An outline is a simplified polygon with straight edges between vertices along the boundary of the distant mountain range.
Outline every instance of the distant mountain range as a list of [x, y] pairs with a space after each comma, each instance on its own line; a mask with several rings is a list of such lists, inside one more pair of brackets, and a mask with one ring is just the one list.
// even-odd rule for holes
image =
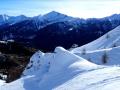
[[56, 46], [62, 46], [67, 49], [68, 49], [74, 44], [78, 44], [78, 46], [80, 46], [90, 42], [94, 40], [103, 35], [109, 31], [120, 25], [120, 14], [115, 14], [111, 16], [97, 19], [95, 18], [84, 19], [71, 17], [54, 11], [51, 12], [42, 16], [41, 15], [33, 17], [27, 17], [23, 15], [17, 16], [16, 17], [4, 15], [0, 15], [0, 40], [10, 40], [12, 39], [25, 45], [28, 46], [34, 47], [45, 51], [49, 51], [53, 50]]
[[29, 18], [30, 17], [23, 16], [25, 15], [15, 16], [10, 16], [3, 14], [5, 15], [0, 15], [0, 25], [7, 24], [11, 25], [16, 23], [19, 22], [23, 21]]

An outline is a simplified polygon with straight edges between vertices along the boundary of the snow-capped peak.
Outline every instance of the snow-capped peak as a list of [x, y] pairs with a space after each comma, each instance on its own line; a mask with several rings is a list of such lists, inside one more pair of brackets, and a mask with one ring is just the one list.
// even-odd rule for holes
[[3, 15], [2, 16], [4, 20], [5, 21], [9, 19], [11, 17], [5, 14]]
[[7, 20], [11, 17], [5, 14], [2, 15], [0, 15], [0, 22], [2, 23], [3, 21], [3, 23], [7, 21], [9, 21]]
[[5, 14], [4, 15], [0, 15], [0, 25], [7, 23], [10, 24], [14, 24], [21, 21], [28, 19], [30, 17], [23, 16], [25, 15], [13, 16], [9, 16]]
[[24, 15], [20, 15], [18, 16], [10, 16], [9, 20], [8, 18], [8, 23], [12, 24], [16, 24], [15, 23], [23, 21], [29, 19], [31, 17], [27, 17]]
[[55, 11], [51, 11], [53, 12], [50, 12], [44, 15], [44, 17], [53, 17], [56, 16], [54, 17], [59, 16], [67, 16], [65, 15]]
[[60, 20], [67, 20], [73, 18], [68, 16], [55, 11], [51, 11], [53, 12], [50, 12], [44, 15], [43, 17], [49, 20], [57, 20], [55, 21]]
[[33, 20], [38, 29], [38, 30], [43, 27], [49, 24], [56, 23], [57, 22], [61, 22], [73, 20], [74, 18], [71, 17], [60, 13], [55, 11], [51, 11], [53, 12], [50, 12], [42, 16], [37, 16], [33, 18]]
[[52, 11], [48, 13], [45, 15], [50, 15], [61, 14], [61, 13], [54, 11]]

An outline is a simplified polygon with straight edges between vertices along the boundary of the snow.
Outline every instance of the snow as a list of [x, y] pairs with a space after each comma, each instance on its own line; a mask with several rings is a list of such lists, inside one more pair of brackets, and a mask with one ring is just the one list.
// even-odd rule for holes
[[[0, 87], [5, 84], [5, 81], [1, 80], [0, 81]], [[1, 90], [1, 89], [0, 88], [0, 90]]]
[[[109, 32], [98, 39], [90, 43], [74, 49], [70, 51], [73, 53], [90, 61], [97, 64], [101, 65], [105, 64], [103, 65], [120, 65], [120, 59], [119, 61], [120, 55], [119, 51], [120, 53], [120, 26], [118, 26], [118, 27]], [[103, 59], [104, 60], [103, 58], [106, 53], [107, 60], [106, 61], [108, 62], [104, 63]]]
[[40, 70], [38, 71], [45, 69], [47, 67], [48, 70], [49, 68], [49, 72], [61, 71], [59, 70], [64, 69], [68, 67], [69, 65], [74, 63], [75, 62], [81, 62], [79, 63], [75, 63], [77, 64], [75, 65], [80, 64], [82, 63], [82, 67], [84, 66], [85, 68], [87, 64], [88, 66], [86, 67], [88, 67], [90, 63], [90, 66], [96, 66], [95, 64], [91, 63], [84, 59], [74, 54], [73, 54], [66, 50], [61, 47], [57, 47], [54, 52], [55, 53], [44, 53], [40, 51], [37, 52], [31, 57], [30, 62], [27, 67], [32, 67], [28, 69], [26, 67], [26, 69], [23, 73], [23, 75], [35, 74], [33, 73], [38, 72], [37, 70]]
[[[3, 84], [5, 85], [1, 86], [1, 90], [114, 90], [119, 90], [120, 86], [120, 67], [118, 66], [104, 66], [95, 64], [90, 62], [85, 59], [84, 59], [78, 55], [75, 54], [69, 51], [68, 51], [61, 47], [57, 47], [53, 53], [44, 53], [40, 51], [37, 52], [31, 57], [30, 62], [23, 73], [22, 77], [19, 79], [15, 81], [8, 84]], [[117, 51], [115, 50], [119, 50], [119, 46], [115, 48], [104, 49], [102, 50], [90, 51], [85, 54], [94, 53], [105, 51], [111, 52], [113, 53]]]
[[120, 26], [117, 27], [111, 31], [101, 37], [96, 40], [92, 42], [82, 46], [74, 49], [72, 50], [70, 51], [74, 53], [80, 52], [84, 49], [86, 49], [86, 51], [89, 51], [101, 49], [110, 48], [116, 46], [120, 46]]
[[0, 41], [0, 43], [7, 44], [7, 42], [5, 41]]
[[[85, 54], [79, 53], [73, 53], [84, 58], [92, 62], [97, 64], [101, 65], [105, 64], [103, 65], [120, 65], [120, 52], [119, 54], [120, 50], [120, 46], [112, 48], [98, 50], [90, 51], [86, 51]], [[107, 62], [105, 63], [103, 63], [103, 57], [106, 53], [107, 57]]]
[[39, 76], [30, 76], [22, 77], [22, 78], [11, 83], [5, 85], [1, 87], [1, 90], [119, 90], [120, 86], [120, 67], [115, 66], [113, 67], [104, 67], [93, 69], [86, 71], [81, 72], [72, 70], [68, 71], [69, 70], [65, 70], [61, 72], [57, 73], [47, 73], [40, 81]]
[[40, 69], [41, 68], [39, 68], [41, 64], [39, 63], [42, 62], [41, 59], [44, 54], [45, 53], [43, 53], [40, 51], [36, 52], [30, 59], [30, 62], [23, 73], [23, 75], [27, 75], [31, 74], [31, 75], [35, 73], [33, 72], [35, 72]]
[[55, 53], [43, 53], [39, 51], [37, 52], [31, 57], [30, 62], [27, 67], [31, 66], [31, 65], [33, 66], [28, 69], [26, 67], [26, 69], [23, 73], [22, 78], [15, 81], [11, 83], [7, 84], [3, 86], [2, 85], [2, 90], [6, 90], [10, 88], [11, 88], [11, 90], [44, 90], [50, 90], [62, 84], [75, 76], [80, 73], [86, 72], [92, 70], [94, 70], [98, 68], [100, 68], [103, 66], [99, 66], [88, 61], [68, 51], [61, 47], [57, 47], [54, 52]]
[[69, 28], [69, 31], [72, 31], [73, 29], [74, 28]]
[[108, 68], [103, 68], [95, 70], [88, 72], [82, 73], [77, 75], [67, 82], [54, 89], [55, 90], [119, 90], [120, 86], [119, 83], [120, 85], [120, 68], [118, 67], [106, 67]]

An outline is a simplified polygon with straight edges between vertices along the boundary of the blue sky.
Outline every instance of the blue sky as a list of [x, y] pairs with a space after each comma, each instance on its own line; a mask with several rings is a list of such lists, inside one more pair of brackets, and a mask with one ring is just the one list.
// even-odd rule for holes
[[42, 15], [51, 11], [57, 11], [68, 15], [71, 16], [85, 18], [95, 17], [99, 18], [110, 15], [116, 13], [120, 13], [120, 0], [0, 0], [0, 14], [3, 14], [14, 15], [14, 16], [22, 14], [29, 16], [35, 16], [41, 14], [42, 14]]

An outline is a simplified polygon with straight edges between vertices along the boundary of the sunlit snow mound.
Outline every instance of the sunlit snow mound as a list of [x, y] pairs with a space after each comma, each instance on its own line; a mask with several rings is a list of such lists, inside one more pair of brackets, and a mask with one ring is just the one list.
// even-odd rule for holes
[[74, 54], [73, 54], [70, 52], [61, 47], [57, 47], [54, 52], [55, 53], [44, 53], [40, 51], [37, 52], [31, 57], [30, 62], [27, 67], [23, 73], [23, 75], [32, 75], [39, 72], [39, 73], [42, 72], [40, 73], [47, 72], [52, 72], [50, 73], [54, 72], [52, 73], [56, 72], [59, 72], [66, 69], [72, 70], [76, 69], [77, 71], [78, 69], [82, 71], [83, 70], [88, 70], [94, 67], [96, 67], [98, 66], [94, 64], [90, 62], [89, 62], [86, 60]]
[[23, 73], [22, 78], [16, 81], [9, 84], [4, 85], [2, 88], [2, 90], [6, 90], [10, 88], [12, 89], [10, 90], [51, 90], [60, 85], [68, 81], [72, 78], [74, 78], [77, 74], [93, 70], [100, 68], [102, 68], [101, 67], [86, 60], [66, 50], [61, 47], [57, 47], [54, 52], [55, 53], [43, 53], [39, 51], [37, 52], [31, 57], [30, 62]]

